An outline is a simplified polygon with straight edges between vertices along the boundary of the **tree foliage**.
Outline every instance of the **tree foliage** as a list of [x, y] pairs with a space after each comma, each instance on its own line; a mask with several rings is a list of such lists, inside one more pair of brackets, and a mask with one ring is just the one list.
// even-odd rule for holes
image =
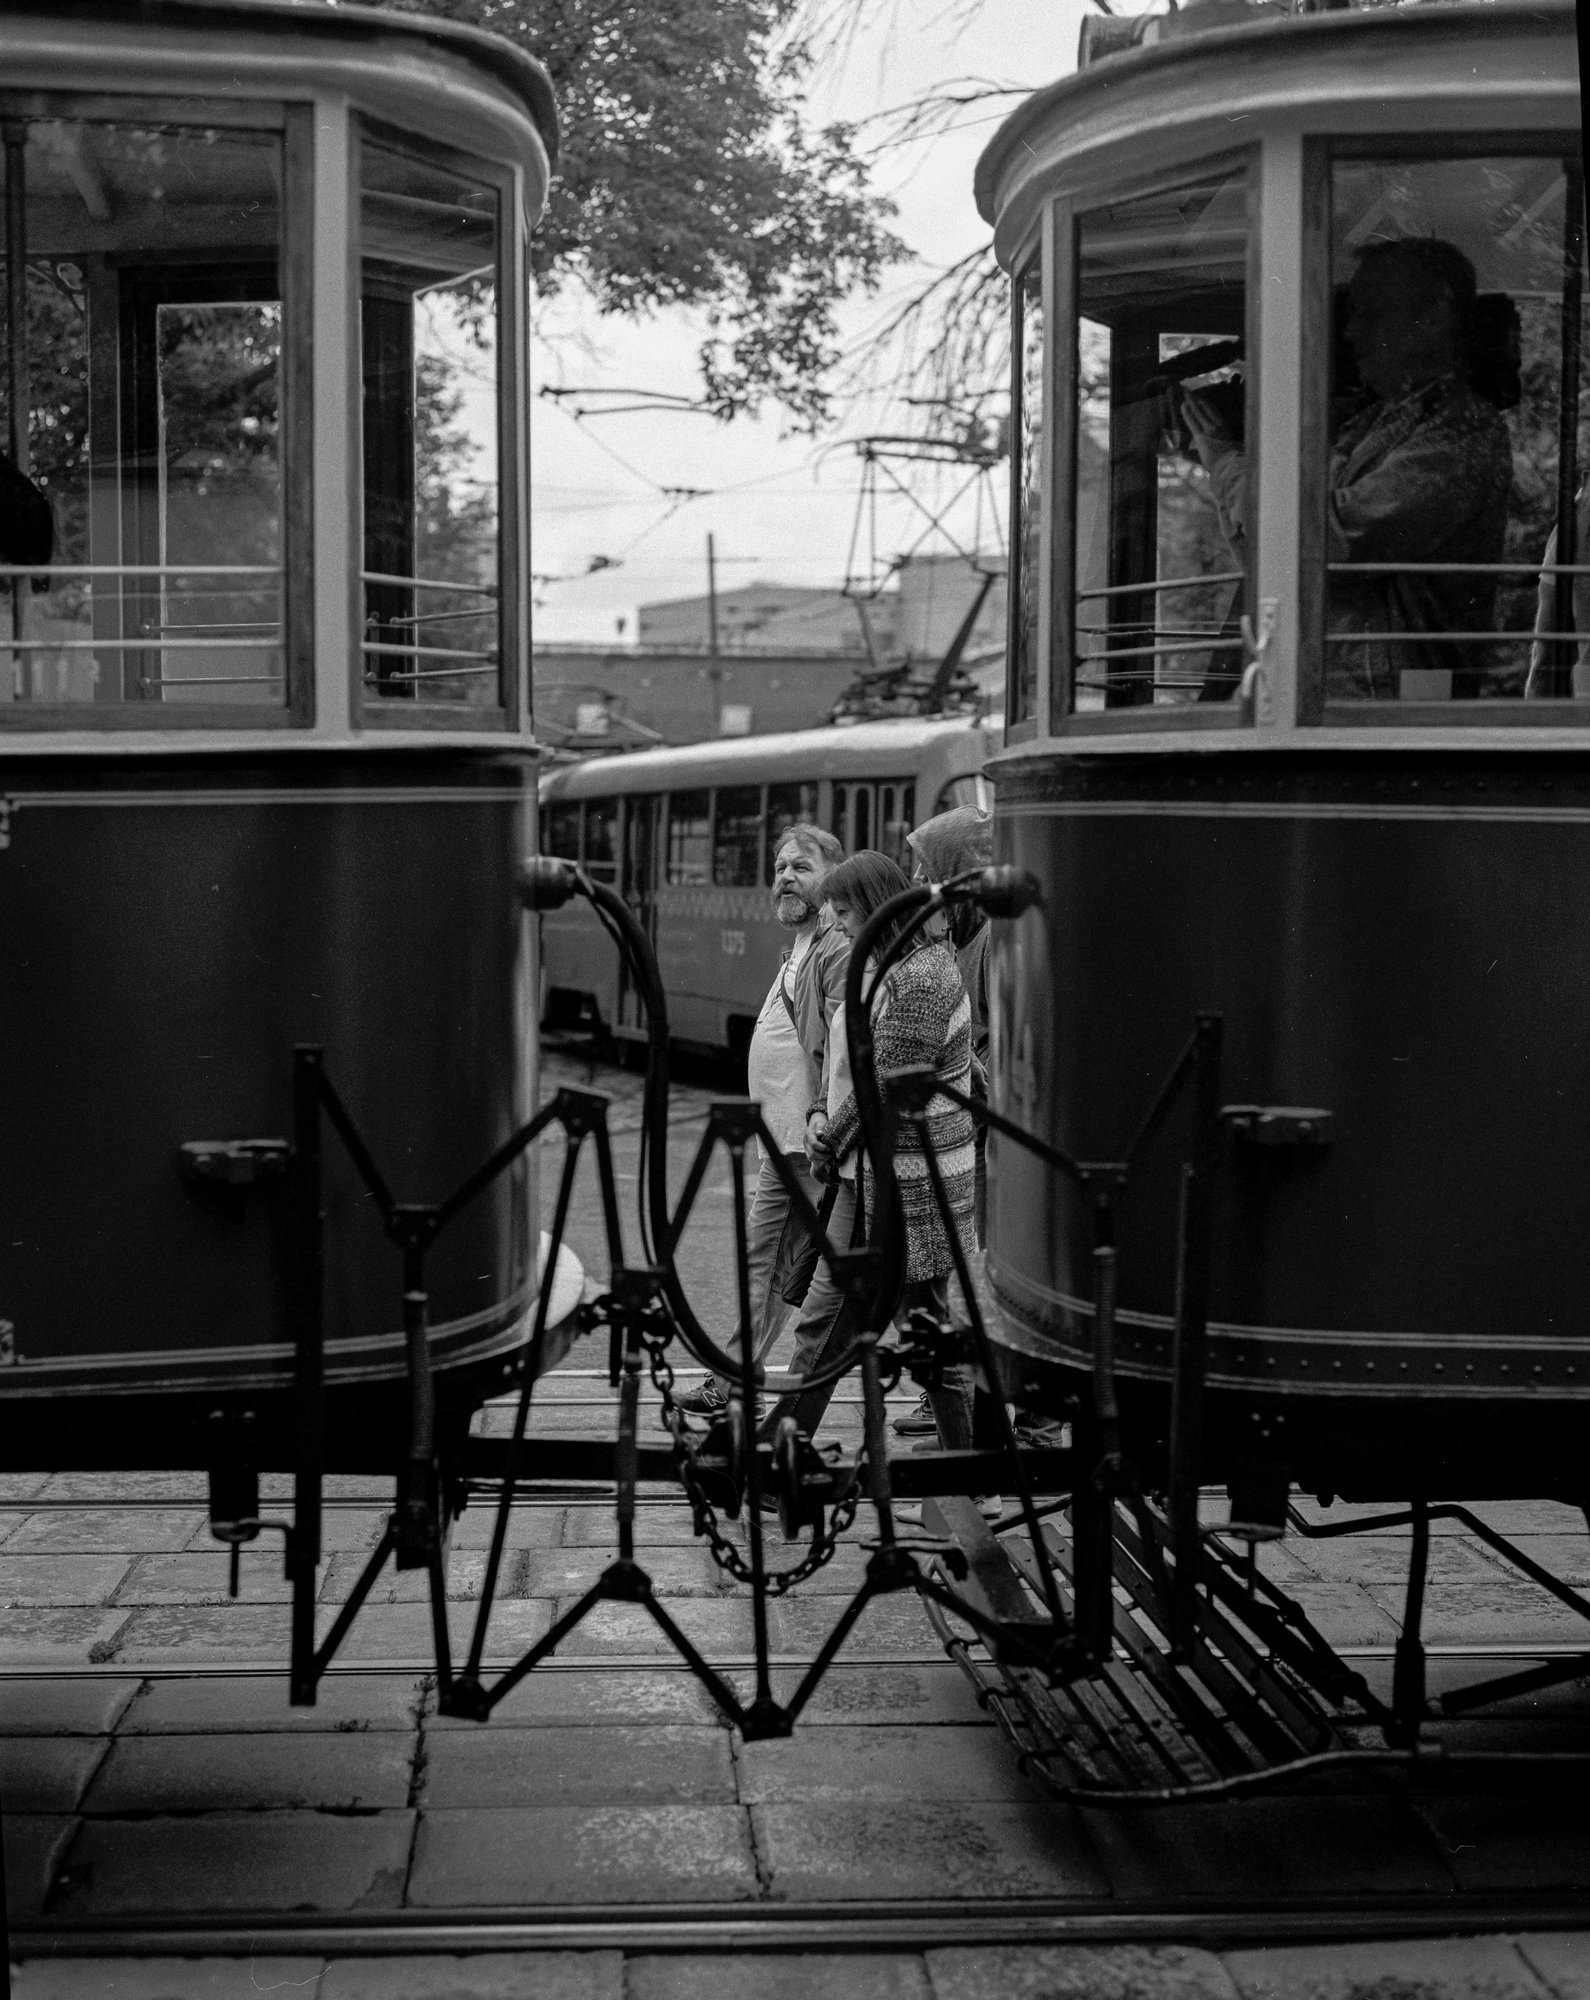
[[815, 426], [829, 411], [828, 376], [840, 352], [835, 308], [852, 292], [874, 290], [884, 269], [906, 253], [886, 225], [893, 206], [868, 190], [866, 164], [851, 127], [814, 125], [801, 94], [813, 60], [792, 0], [401, 0], [404, 7], [478, 25], [518, 42], [546, 64], [558, 99], [563, 130], [561, 163], [532, 253], [543, 295], [580, 282], [602, 311], [639, 317], [668, 305], [699, 309], [708, 322], [700, 357], [708, 396], [724, 416], [774, 400], [802, 427]]

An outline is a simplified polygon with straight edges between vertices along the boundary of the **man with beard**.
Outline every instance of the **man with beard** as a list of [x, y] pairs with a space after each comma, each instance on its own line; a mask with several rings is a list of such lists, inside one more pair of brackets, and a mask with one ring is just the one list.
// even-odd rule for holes
[[[760, 1103], [767, 1127], [815, 1208], [824, 1192], [811, 1175], [804, 1144], [808, 1111], [821, 1092], [826, 1024], [842, 998], [849, 943], [822, 899], [825, 880], [844, 855], [837, 838], [815, 826], [799, 823], [783, 837], [774, 862], [773, 899], [777, 920], [792, 936], [755, 1025], [748, 1056], [748, 1094]], [[777, 1281], [789, 1259], [779, 1254], [793, 1223], [790, 1198], [771, 1161], [763, 1157], [747, 1216], [747, 1261], [756, 1358], [762, 1360], [777, 1339], [794, 1304], [782, 1296]], [[698, 1391], [676, 1398], [676, 1407], [690, 1414], [711, 1417], [726, 1407], [728, 1383], [710, 1376]]]

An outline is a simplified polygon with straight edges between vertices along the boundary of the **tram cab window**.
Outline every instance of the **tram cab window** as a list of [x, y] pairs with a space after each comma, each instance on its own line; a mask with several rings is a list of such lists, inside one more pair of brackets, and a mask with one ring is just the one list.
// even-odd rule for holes
[[577, 802], [553, 804], [545, 809], [542, 816], [542, 851], [549, 856], [576, 861], [581, 859], [581, 805]]
[[718, 788], [714, 798], [713, 879], [718, 886], [756, 887], [762, 837], [762, 793], [759, 785]]
[[365, 132], [359, 147], [360, 318], [363, 412], [363, 686], [372, 700], [495, 710], [503, 703], [500, 534], [499, 244], [503, 195], [486, 173], [429, 148], [423, 158]]
[[1584, 191], [1581, 159], [1552, 152], [1443, 150], [1446, 157], [1366, 157], [1339, 147], [1330, 167], [1331, 374], [1321, 497], [1324, 629], [1318, 670], [1325, 703], [1428, 703], [1544, 698], [1590, 700], [1590, 616], [1583, 488], [1590, 403], [1584, 380]]
[[284, 640], [282, 219], [284, 175], [283, 131], [129, 116], [114, 121], [82, 116], [80, 100], [63, 100], [57, 116], [32, 96], [23, 115], [6, 112], [1, 130], [8, 224], [0, 249], [0, 295], [20, 288], [25, 303], [0, 363], [0, 712], [19, 722], [42, 707], [131, 708], [158, 727], [175, 707], [224, 709], [227, 720], [285, 719], [289, 692]]
[[1131, 706], [1173, 707], [1231, 699], [1241, 679], [1240, 632], [1247, 550], [1245, 434], [1247, 175], [1241, 163], [1208, 168], [1190, 179], [1083, 213], [1077, 223], [1077, 318], [1073, 359], [1076, 396], [1070, 706], [1077, 713]]
[[669, 794], [667, 805], [666, 840], [666, 883], [677, 886], [709, 884], [712, 878], [712, 824], [709, 792], [703, 789]]
[[767, 789], [766, 832], [763, 881], [771, 887], [775, 859], [790, 828], [799, 824], [816, 825], [818, 817], [818, 788], [815, 782], [771, 784]]
[[613, 884], [617, 877], [620, 800], [614, 797], [588, 800], [585, 806], [584, 833], [585, 870], [594, 881]]

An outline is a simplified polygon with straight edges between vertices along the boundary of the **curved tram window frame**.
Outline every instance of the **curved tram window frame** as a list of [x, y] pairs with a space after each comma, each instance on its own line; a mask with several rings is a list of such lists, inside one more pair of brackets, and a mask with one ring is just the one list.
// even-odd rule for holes
[[[1566, 693], [1516, 698], [1496, 694], [1454, 699], [1342, 699], [1327, 697], [1328, 579], [1337, 571], [1327, 544], [1331, 437], [1333, 271], [1332, 261], [1334, 168], [1378, 161], [1411, 166], [1529, 158], [1578, 159], [1578, 309], [1568, 314], [1568, 255], [1562, 257], [1564, 315], [1558, 324], [1565, 372], [1570, 354], [1577, 362], [1578, 436], [1582, 440], [1590, 402], [1583, 309], [1587, 285], [1583, 150], [1576, 131], [1533, 130], [1445, 131], [1397, 137], [1320, 136], [1304, 140], [1306, 234], [1302, 248], [1306, 290], [1304, 396], [1299, 462], [1302, 501], [1298, 620], [1298, 723], [1377, 729], [1420, 727], [1590, 727], [1590, 699]], [[1580, 567], [1590, 559], [1584, 544], [1584, 501], [1577, 506], [1578, 546], [1571, 552]], [[1582, 486], [1590, 472], [1584, 453], [1569, 478]], [[1571, 492], [1566, 512], [1570, 536], [1577, 526]], [[1532, 570], [1545, 573], [1545, 551]], [[1564, 513], [1559, 491], [1557, 519]], [[1558, 408], [1559, 444], [1563, 412]]]
[[[96, 256], [84, 289], [88, 323], [86, 565], [51, 560], [49, 581], [82, 588], [91, 600], [96, 675], [92, 699], [44, 699], [42, 674], [33, 664], [38, 644], [7, 645], [27, 638], [29, 571], [7, 567], [10, 589], [0, 582], [0, 653], [17, 684], [14, 698], [0, 701], [0, 728], [9, 732], [252, 731], [310, 727], [314, 721], [314, 608], [312, 308], [314, 110], [309, 104], [29, 91], [0, 93], [5, 174], [6, 402], [21, 418], [8, 424], [4, 447], [27, 471], [32, 364], [27, 341], [10, 338], [11, 311], [23, 293], [10, 274], [28, 267], [26, 141], [29, 126], [102, 128], [268, 136], [277, 142], [280, 198], [273, 284], [279, 304], [280, 345], [276, 373], [280, 615], [274, 642], [253, 635], [180, 641], [219, 653], [230, 645], [251, 676], [261, 652], [280, 653], [282, 698], [256, 702], [159, 698], [186, 677], [165, 672], [166, 645], [133, 645], [151, 626], [164, 633], [170, 577], [180, 574], [201, 595], [225, 587], [220, 572], [168, 566], [150, 505], [147, 418], [158, 388], [138, 386], [138, 358], [153, 355], [150, 314], [164, 304], [258, 296], [259, 258], [231, 268], [214, 252], [182, 262], [155, 248], [136, 264], [121, 249]], [[103, 227], [115, 210], [97, 189], [91, 165], [81, 166], [90, 220]], [[156, 528], [155, 567], [146, 545]]]
[[[1076, 683], [1085, 662], [1078, 640], [1077, 528], [1079, 489], [1082, 285], [1082, 239], [1086, 219], [1099, 210], [1119, 210], [1155, 196], [1242, 176], [1246, 238], [1242, 338], [1250, 434], [1259, 405], [1261, 344], [1258, 204], [1262, 194], [1262, 148], [1256, 144], [1194, 156], [1124, 184], [1088, 188], [1049, 203], [1042, 235], [1053, 274], [1045, 289], [1051, 301], [1046, 379], [1053, 418], [1046, 444], [1052, 455], [1044, 489], [1051, 495], [1050, 518], [1043, 542], [1050, 580], [1043, 596], [1047, 615], [1047, 703], [1048, 731], [1054, 736], [1237, 728], [1245, 721], [1234, 698], [1162, 705], [1155, 703], [1079, 711]], [[1250, 532], [1229, 568], [1241, 574], [1240, 602], [1254, 601], [1257, 537]], [[1243, 511], [1247, 522], [1258, 521], [1258, 454], [1249, 449], [1243, 476]]]
[[[521, 366], [520, 351], [524, 330], [519, 264], [522, 249], [511, 224], [517, 208], [515, 172], [506, 164], [391, 128], [362, 113], [353, 120], [350, 204], [352, 243], [349, 251], [356, 271], [362, 270], [362, 204], [365, 148], [435, 170], [451, 179], [492, 189], [496, 196], [496, 247], [494, 279], [497, 521], [496, 544], [496, 701], [452, 701], [370, 685], [367, 591], [380, 586], [363, 562], [354, 663], [354, 716], [366, 728], [516, 731], [521, 723], [524, 679], [519, 640], [521, 591], [519, 498]], [[368, 502], [365, 429], [368, 419], [367, 347], [361, 330], [354, 337], [359, 360], [360, 408], [367, 413], [358, 426], [359, 549], [367, 554]], [[355, 284], [355, 310], [363, 327], [363, 276]], [[443, 616], [455, 616], [451, 598]], [[411, 395], [409, 417], [411, 442], [413, 419]]]

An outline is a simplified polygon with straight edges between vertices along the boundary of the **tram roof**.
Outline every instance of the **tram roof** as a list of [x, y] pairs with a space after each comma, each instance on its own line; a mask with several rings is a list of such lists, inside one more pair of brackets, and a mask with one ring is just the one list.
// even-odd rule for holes
[[786, 772], [793, 777], [909, 776], [909, 766], [901, 763], [955, 736], [981, 732], [990, 754], [999, 747], [999, 731], [969, 717], [900, 718], [724, 739], [597, 758], [545, 774], [541, 786], [542, 798], [599, 796], [615, 792], [663, 791], [683, 780], [699, 785], [756, 781]]
[[[551, 82], [543, 63], [500, 36], [475, 27], [422, 14], [371, 6], [329, 4], [329, 0], [39, 0], [38, 11], [54, 25], [100, 22], [138, 26], [238, 31], [251, 28], [322, 37], [329, 43], [365, 43], [397, 39], [429, 45], [492, 74], [523, 101], [541, 135], [551, 167], [556, 167], [559, 148], [558, 114]], [[15, 17], [33, 10], [13, 0], [4, 10]]]
[[[1173, 24], [1159, 41], [1100, 55], [1081, 70], [1033, 93], [1003, 122], [979, 158], [973, 183], [978, 212], [992, 225], [999, 221], [1001, 188], [1023, 158], [1034, 158], [1033, 141], [1059, 124], [1091, 118], [1124, 85], [1146, 84], [1198, 65], [1209, 66], [1209, 90], [1222, 97], [1252, 58], [1281, 51], [1304, 72], [1354, 43], [1365, 42], [1375, 60], [1403, 47], [1452, 43], [1472, 36], [1541, 33], [1554, 36], [1573, 31], [1575, 0], [1430, 0], [1429, 4], [1337, 9], [1303, 16], [1253, 9], [1252, 19], [1231, 20], [1231, 4], [1192, 5], [1165, 19]], [[1215, 18], [1202, 26], [1201, 12]]]

